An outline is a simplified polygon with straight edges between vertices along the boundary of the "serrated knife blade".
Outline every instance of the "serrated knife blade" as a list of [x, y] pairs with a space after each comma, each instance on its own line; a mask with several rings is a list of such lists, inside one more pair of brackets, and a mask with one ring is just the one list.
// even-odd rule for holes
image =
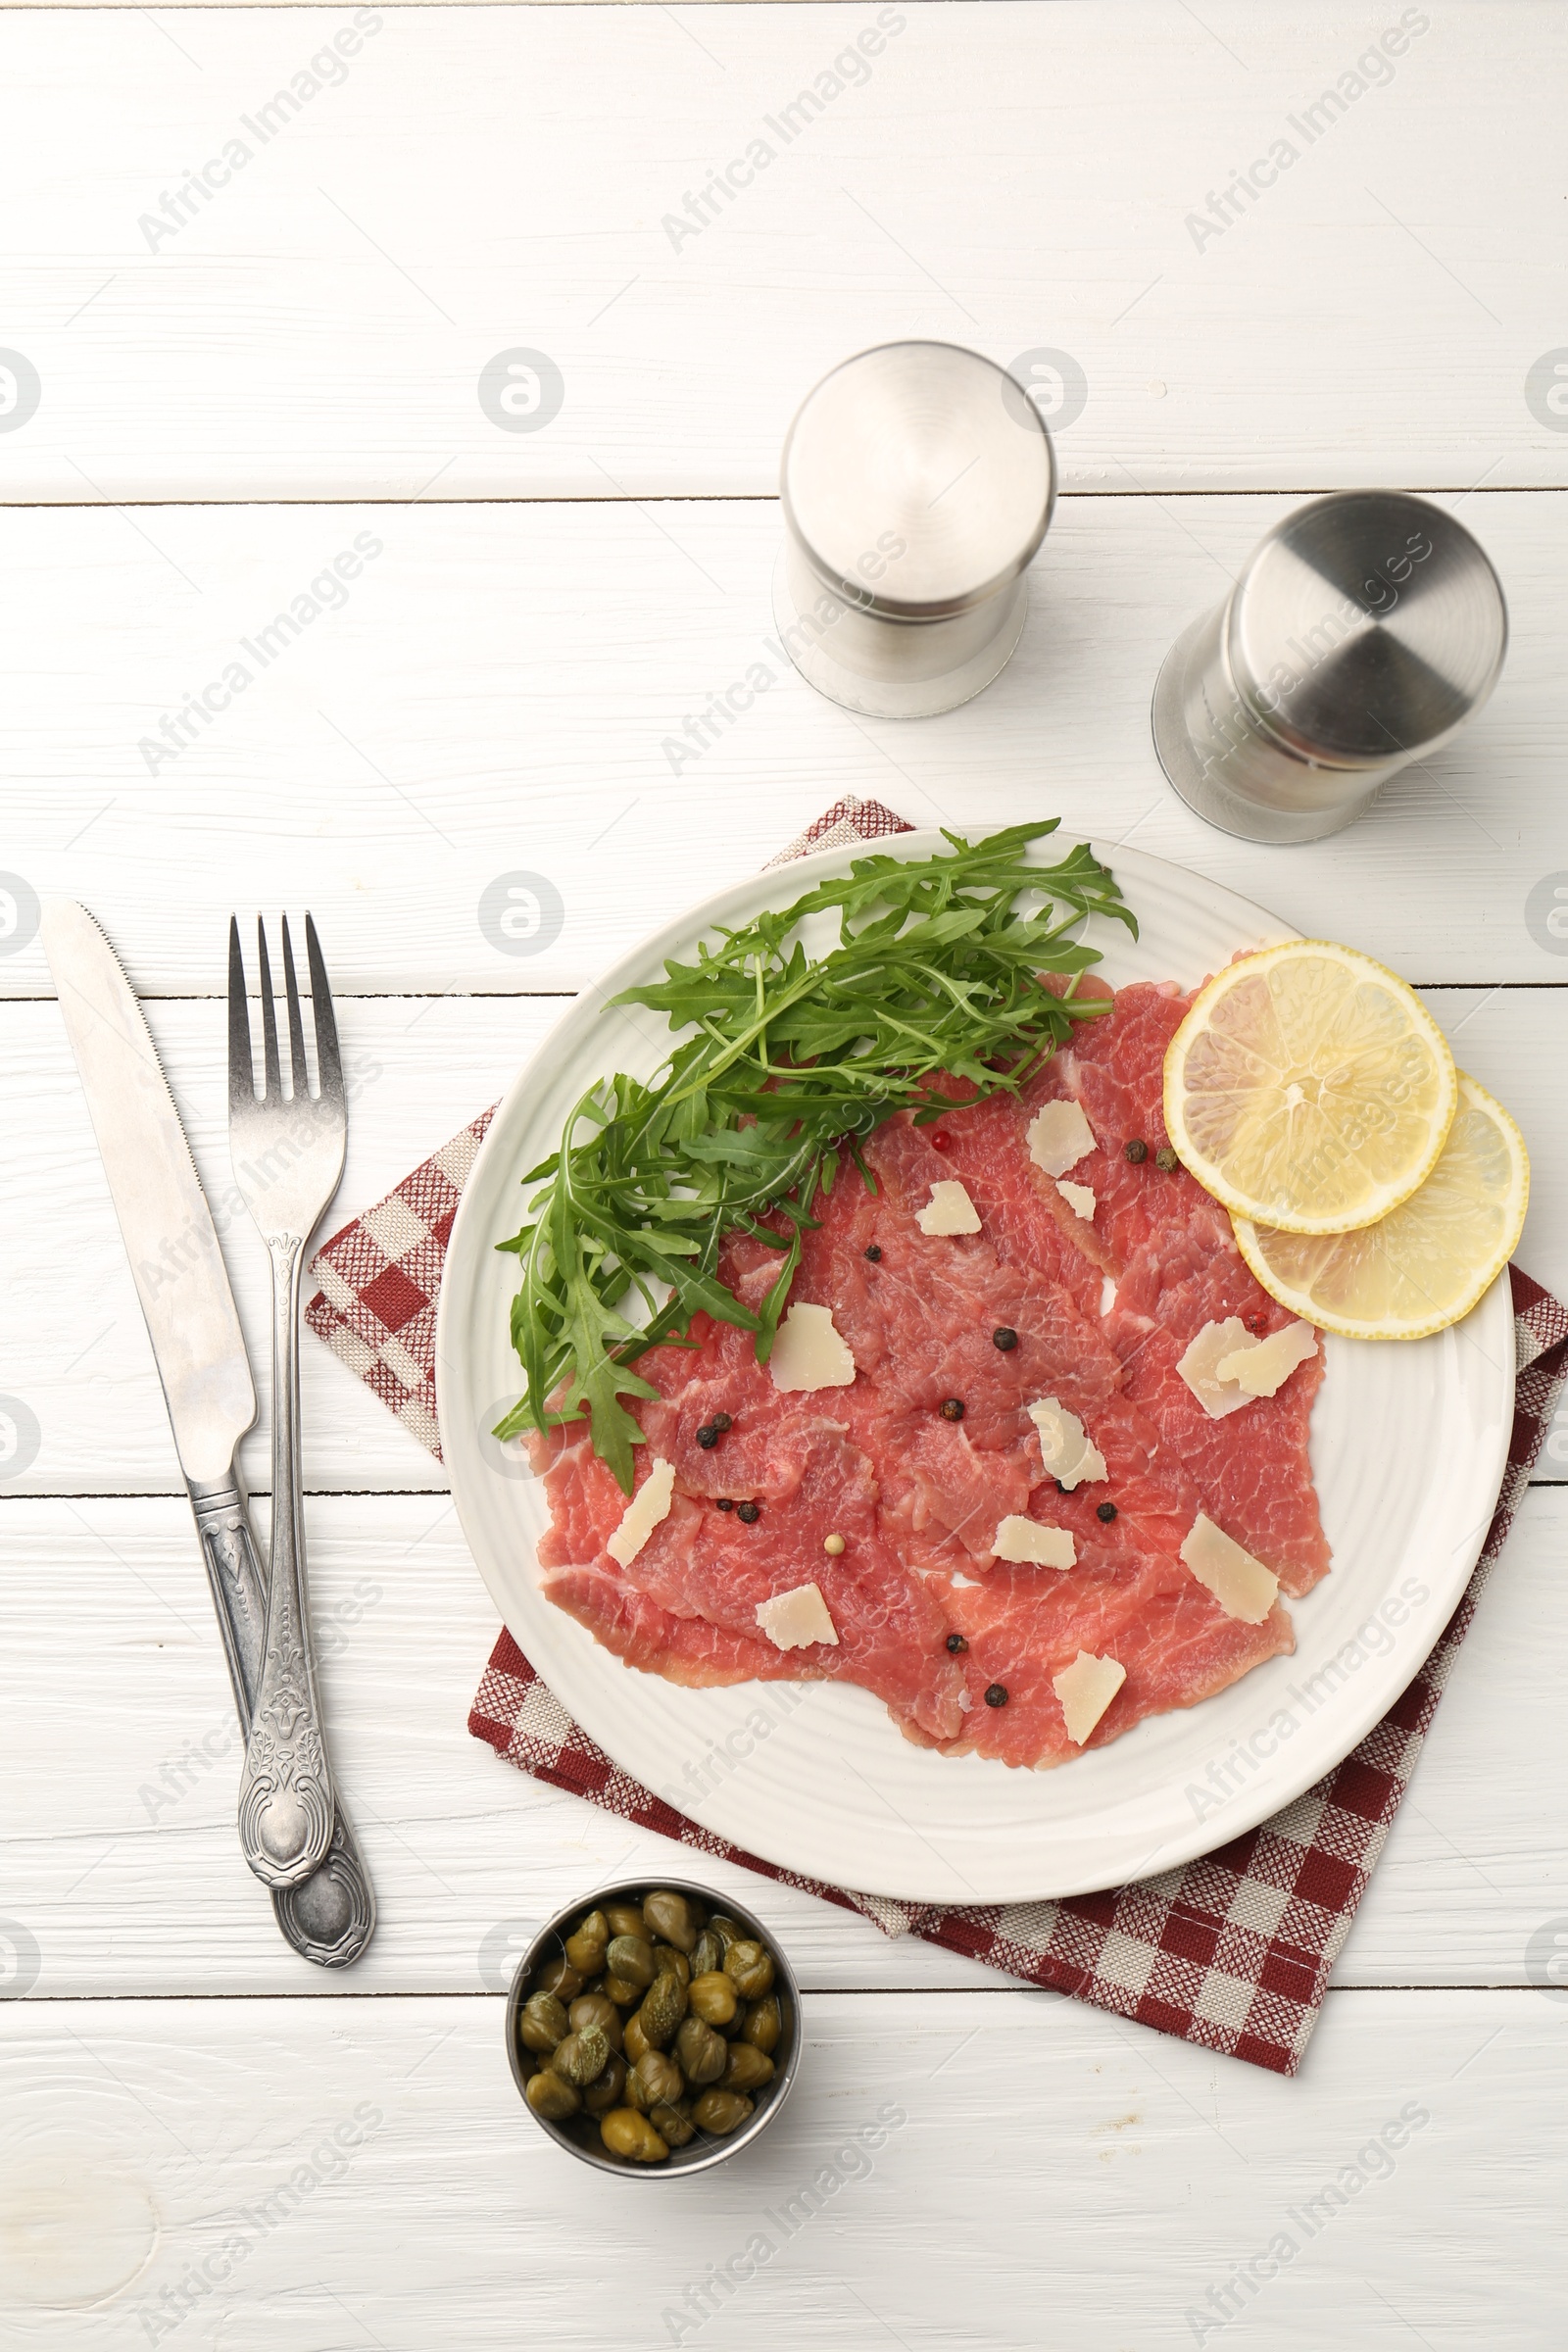
[[256, 1396], [237, 1312], [206, 1197], [141, 1008], [105, 936], [86, 909], [73, 901], [52, 901], [42, 910], [40, 929], [166, 1396], [179, 1459], [187, 1482], [203, 1487], [227, 1477], [238, 1441], [256, 1419]]

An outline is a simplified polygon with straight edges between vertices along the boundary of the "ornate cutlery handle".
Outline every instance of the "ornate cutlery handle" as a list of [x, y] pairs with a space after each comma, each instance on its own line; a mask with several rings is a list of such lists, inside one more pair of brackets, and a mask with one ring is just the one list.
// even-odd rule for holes
[[368, 1873], [350, 1825], [339, 1804], [334, 1814], [332, 1838], [326, 1858], [309, 1878], [296, 1886], [272, 1890], [272, 1904], [284, 1936], [304, 1958], [321, 1967], [346, 1967], [358, 1960], [369, 1942], [375, 1927], [376, 1907]]
[[246, 1501], [236, 1475], [212, 1487], [191, 1487], [190, 1494], [243, 1735], [248, 1740], [254, 1697], [260, 1683], [265, 1631], [267, 1581], [257, 1553]]
[[333, 1836], [334, 1798], [315, 1683], [306, 1607], [303, 1513], [299, 1437], [298, 1310], [303, 1236], [276, 1234], [268, 1237], [273, 1276], [273, 1504], [264, 1652], [241, 1783], [238, 1819], [242, 1850], [252, 1872], [275, 1889], [296, 1887], [324, 1861]]
[[[260, 1685], [264, 1649], [267, 1582], [255, 1545], [245, 1495], [236, 1475], [212, 1487], [192, 1487], [190, 1493], [231, 1677], [242, 1738], [249, 1739], [253, 1698]], [[272, 1909], [285, 1939], [306, 1959], [321, 1967], [346, 1967], [358, 1959], [369, 1943], [376, 1924], [376, 1905], [368, 1872], [338, 1798], [331, 1844], [325, 1861], [298, 1887], [271, 1890]]]

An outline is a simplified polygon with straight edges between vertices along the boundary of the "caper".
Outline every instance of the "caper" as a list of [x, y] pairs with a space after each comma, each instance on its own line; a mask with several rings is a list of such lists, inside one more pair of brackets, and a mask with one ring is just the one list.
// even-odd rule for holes
[[754, 2102], [742, 2093], [722, 2088], [705, 2090], [693, 2103], [691, 2110], [692, 2119], [702, 2130], [717, 2134], [726, 2134], [733, 2131], [754, 2112]]
[[608, 2115], [612, 2107], [624, 2106], [626, 2097], [626, 2062], [617, 2051], [612, 2050], [605, 2062], [605, 2073], [595, 2076], [582, 2095], [582, 2103], [590, 2115]]
[[564, 1951], [567, 1961], [587, 1978], [596, 1974], [603, 1967], [611, 1931], [604, 1911], [596, 1910], [585, 1917], [573, 1934], [565, 1939]]
[[534, 1975], [533, 1990], [553, 1993], [565, 2004], [574, 1999], [584, 1988], [587, 1980], [585, 1974], [572, 1966], [563, 1954], [545, 1963]]
[[[724, 2071], [719, 2087], [744, 2093], [757, 2089], [771, 2080], [775, 2071], [772, 2059], [759, 2048], [743, 2039], [728, 2044]], [[558, 2066], [560, 2057], [559, 2051], [550, 2063]]]
[[[768, 2054], [776, 2048], [782, 2033], [782, 2015], [777, 1994], [773, 1994], [750, 2003], [741, 2030], [741, 2040]], [[572, 2011], [573, 2024], [577, 2022], [575, 2005]]]
[[646, 2035], [639, 2021], [639, 2013], [634, 2012], [625, 2022], [623, 2034], [623, 2051], [629, 2065], [635, 2065], [640, 2058], [656, 2046]]
[[669, 1973], [675, 1975], [683, 1984], [689, 1984], [692, 1972], [690, 1962], [683, 1952], [668, 1944], [659, 1943], [653, 1946], [656, 1974]]
[[734, 1919], [721, 1913], [715, 1913], [709, 1920], [708, 1931], [717, 1936], [726, 1949], [730, 1942], [743, 1938], [747, 1933]]
[[645, 1985], [620, 1978], [612, 1973], [607, 1973], [598, 1983], [598, 1988], [618, 2008], [636, 2007], [641, 1998]]
[[647, 1895], [642, 1906], [646, 1932], [689, 1955], [697, 1939], [697, 1931], [687, 1899], [684, 1895], [670, 1891], [657, 1891]]
[[545, 2068], [531, 2077], [525, 2088], [525, 2099], [537, 2116], [552, 2122], [564, 2122], [579, 2111], [581, 2104], [579, 2092], [571, 2083], [549, 2068]]
[[729, 2047], [720, 2034], [697, 2016], [689, 2015], [684, 2019], [675, 2037], [674, 2054], [689, 2083], [701, 2087], [716, 2082], [723, 2074]]
[[638, 2027], [647, 2043], [654, 2048], [662, 2049], [667, 2046], [687, 2012], [689, 1996], [687, 1987], [674, 1973], [663, 1972], [656, 1976], [639, 2009], [630, 2023]]
[[555, 1995], [547, 1991], [535, 1991], [525, 2000], [518, 2019], [518, 2037], [527, 2049], [545, 2055], [564, 2038], [570, 2029], [566, 2010]]
[[628, 2107], [620, 2107], [611, 2111], [602, 2118], [600, 2128], [603, 2143], [610, 2153], [636, 2162], [650, 2163], [659, 2161], [668, 2154], [668, 2144], [645, 2116]]
[[644, 1989], [654, 1981], [655, 1969], [652, 1948], [646, 1939], [635, 1936], [615, 1936], [608, 1947], [607, 1960], [610, 1973], [622, 1983], [630, 1984]]
[[684, 2096], [685, 2084], [681, 2071], [674, 2061], [662, 2051], [648, 2051], [630, 2070], [626, 2085], [626, 2102], [643, 2115], [662, 2102], [674, 2102]]
[[689, 2009], [710, 2026], [720, 2027], [728, 2025], [737, 2013], [739, 2005], [736, 1985], [727, 1973], [718, 1970], [695, 1977], [688, 1990]]
[[618, 2009], [602, 1993], [588, 1990], [572, 2002], [567, 2013], [571, 2030], [580, 2033], [588, 2026], [598, 2026], [606, 2034], [612, 2052], [618, 2052], [622, 2046], [622, 2022]]
[[548, 2062], [551, 2070], [580, 2090], [598, 2078], [611, 2054], [611, 2046], [604, 2029], [596, 2025], [591, 2025], [578, 2032], [573, 2032], [556, 2046]]
[[687, 2103], [662, 2102], [650, 2110], [649, 2120], [670, 2148], [677, 2148], [686, 2144], [695, 2136], [696, 2130]]
[[612, 1903], [605, 1906], [605, 1914], [612, 1937], [626, 1935], [641, 1936], [645, 1934], [643, 1914], [640, 1904]]
[[699, 1937], [692, 1953], [690, 1965], [692, 1977], [721, 1970], [723, 1963], [724, 1942], [710, 1928], [705, 1930]]
[[763, 1944], [754, 1938], [733, 1942], [726, 1951], [723, 1971], [733, 1982], [738, 1992], [749, 2001], [760, 1998], [768, 1993], [774, 1982], [774, 1965], [770, 1954]]

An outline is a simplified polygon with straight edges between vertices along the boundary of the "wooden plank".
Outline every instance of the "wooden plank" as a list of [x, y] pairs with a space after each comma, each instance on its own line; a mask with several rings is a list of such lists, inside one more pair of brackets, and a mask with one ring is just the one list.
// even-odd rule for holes
[[1565, 2009], [1529, 1992], [1336, 1995], [1302, 2077], [1289, 2083], [1040, 1994], [809, 1998], [802, 2073], [789, 2104], [756, 2148], [685, 2188], [640, 2194], [572, 2163], [521, 2112], [502, 2056], [498, 2000], [7, 2004], [3, 2020], [15, 2166], [7, 2202], [25, 2217], [7, 2266], [24, 2340], [65, 2319], [80, 2352], [135, 2339], [212, 2341], [227, 2352], [336, 2352], [365, 2341], [394, 2352], [546, 2341], [564, 2352], [695, 2341], [792, 2352], [804, 2343], [972, 2344], [986, 2352], [1051, 2343], [1177, 2347], [1219, 2338], [1300, 2347], [1352, 2331], [1359, 2352], [1485, 2339], [1539, 2352], [1560, 2340]]
[[[96, 908], [144, 991], [205, 994], [222, 985], [222, 921], [229, 907], [312, 902], [340, 992], [576, 989], [692, 897], [752, 872], [843, 792], [879, 796], [915, 822], [977, 826], [1041, 815], [1196, 866], [1315, 934], [1348, 938], [1422, 981], [1561, 980], [1565, 966], [1528, 894], [1562, 869], [1557, 744], [1568, 731], [1568, 686], [1558, 649], [1560, 501], [1484, 492], [1461, 506], [1498, 564], [1513, 610], [1509, 664], [1493, 702], [1447, 751], [1397, 777], [1369, 817], [1330, 842], [1283, 851], [1236, 841], [1197, 819], [1166, 786], [1149, 740], [1149, 701], [1161, 660], [1183, 624], [1217, 599], [1259, 533], [1294, 502], [1284, 498], [1078, 499], [1065, 504], [1037, 566], [1033, 608], [1020, 651], [997, 684], [967, 707], [923, 725], [858, 720], [808, 688], [776, 646], [768, 597], [778, 513], [766, 504], [410, 509], [167, 509], [143, 518], [88, 510], [15, 512], [8, 517], [6, 837], [0, 863], [37, 895], [65, 891]], [[512, 951], [479, 921], [485, 890], [516, 872], [542, 877], [561, 914]], [[313, 580], [345, 598], [262, 664], [251, 648]], [[0, 992], [36, 995], [49, 982], [25, 922], [0, 942]], [[211, 682], [216, 714], [160, 743], [160, 727]], [[351, 584], [332, 583], [331, 564], [363, 535], [381, 548]], [[254, 673], [220, 710], [226, 667]], [[738, 687], [727, 726], [703, 714]]]
[[[43, 386], [36, 413], [3, 444], [7, 499], [416, 497], [433, 482], [459, 498], [771, 493], [786, 424], [808, 386], [856, 348], [912, 334], [976, 344], [1005, 365], [1047, 349], [1066, 354], [1088, 394], [1081, 415], [1056, 406], [1067, 486], [1100, 489], [1562, 483], [1563, 442], [1526, 404], [1530, 368], [1560, 346], [1555, 108], [1568, 25], [1526, 0], [1397, 11], [1372, 0], [1281, 14], [1256, 0], [1210, 17], [1152, 0], [979, 8], [865, 7], [603, 8], [105, 11], [85, 46], [73, 17], [7, 9], [0, 37], [19, 255], [6, 330]], [[564, 406], [543, 429], [502, 430], [480, 407], [480, 372], [524, 348], [559, 370]]]
[[[53, 1004], [0, 1005], [0, 1057], [6, 1066], [9, 1159], [0, 1178], [0, 1287], [8, 1305], [0, 1336], [0, 1395], [20, 1399], [38, 1424], [37, 1450], [24, 1467], [14, 1455], [0, 1492], [39, 1494], [179, 1493], [179, 1477], [143, 1326], [82, 1097]], [[377, 1199], [502, 1093], [560, 1008], [557, 999], [343, 1000], [341, 1025], [354, 1096], [346, 1175], [326, 1232]], [[1519, 1261], [1546, 1285], [1568, 1294], [1568, 1112], [1555, 1077], [1565, 1000], [1557, 988], [1431, 991], [1430, 1000], [1465, 1065], [1514, 1109], [1534, 1154], [1534, 1194]], [[153, 1003], [149, 1014], [217, 1216], [255, 1366], [265, 1366], [270, 1340], [269, 1274], [264, 1250], [232, 1189], [227, 1151], [223, 1009], [211, 1001]], [[444, 1472], [324, 1348], [308, 1340], [304, 1359], [305, 1476], [313, 1490], [445, 1490]], [[243, 1452], [247, 1475], [259, 1489], [270, 1484], [270, 1435], [264, 1415]], [[1541, 1476], [1568, 1477], [1568, 1413], [1542, 1460]]]
[[[383, 1921], [368, 1958], [348, 1978], [325, 1983], [283, 1947], [237, 1851], [233, 1820], [239, 1756], [219, 1644], [183, 1500], [0, 1499], [0, 1782], [18, 1793], [3, 1828], [1, 1912], [38, 1947], [37, 1994], [467, 1992], [504, 1984], [521, 1939], [558, 1907], [608, 1880], [677, 1868], [675, 1848], [506, 1766], [464, 1729], [498, 1622], [443, 1497], [314, 1497], [308, 1511], [313, 1595], [332, 1750], [379, 1889]], [[1560, 1834], [1568, 1778], [1559, 1733], [1568, 1494], [1535, 1489], [1487, 1595], [1337, 1976], [1345, 1984], [1529, 1984], [1533, 1937], [1568, 1910], [1568, 1859]], [[764, 1904], [808, 1983], [818, 1986], [994, 1984], [995, 1974], [740, 1872], [682, 1853], [689, 1872]]]

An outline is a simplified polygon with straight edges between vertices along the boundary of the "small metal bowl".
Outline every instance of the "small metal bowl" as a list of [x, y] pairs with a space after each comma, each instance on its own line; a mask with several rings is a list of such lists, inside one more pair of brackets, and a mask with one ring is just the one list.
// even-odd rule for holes
[[649, 2180], [683, 2176], [714, 2167], [754, 2143], [777, 2115], [794, 2082], [802, 2041], [799, 1985], [775, 1934], [749, 1908], [726, 1893], [681, 1879], [648, 1877], [602, 1886], [576, 1899], [548, 1922], [520, 1959], [507, 1999], [505, 2025], [507, 2056], [520, 2095], [525, 2088], [524, 2052], [516, 2028], [533, 1971], [564, 1951], [564, 1939], [587, 1913], [614, 1902], [638, 1902], [653, 1889], [680, 1892], [734, 1919], [768, 1947], [775, 1961], [775, 1990], [780, 2002], [782, 2030], [772, 2080], [754, 2094], [754, 2114], [735, 2132], [719, 2138], [699, 2132], [693, 2139], [657, 2164], [640, 2164], [614, 2156], [603, 2145], [598, 2119], [581, 2114], [560, 2125], [526, 2110], [535, 2125], [578, 2159], [604, 2172]]

